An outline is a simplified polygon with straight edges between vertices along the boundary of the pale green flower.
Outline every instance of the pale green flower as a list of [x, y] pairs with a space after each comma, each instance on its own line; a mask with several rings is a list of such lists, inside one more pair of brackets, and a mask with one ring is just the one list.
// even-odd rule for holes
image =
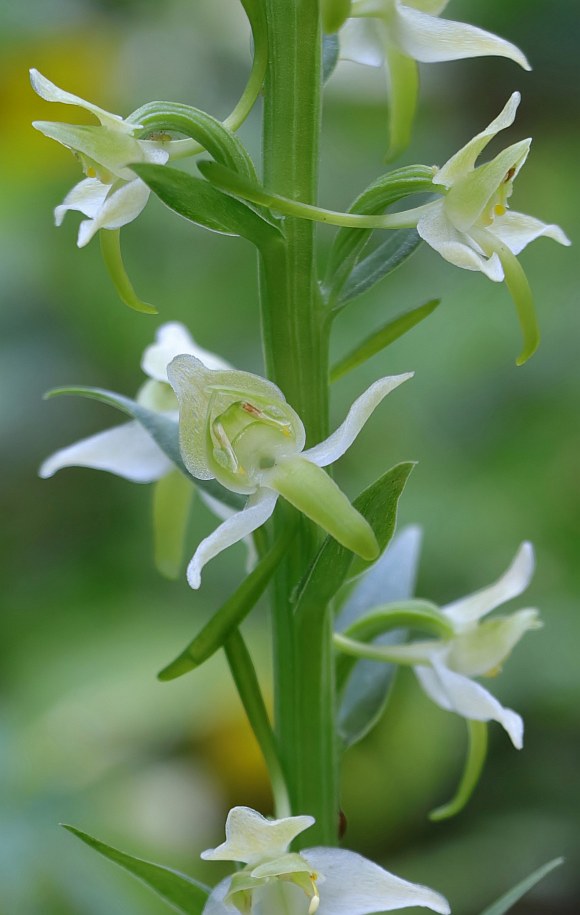
[[[419, 87], [417, 61], [429, 63], [485, 56], [499, 56], [511, 59], [527, 70], [531, 68], [524, 54], [513, 44], [491, 33], [468, 24], [438, 18], [447, 5], [447, 0], [354, 0], [350, 15], [356, 18], [372, 18], [379, 29], [383, 52], [390, 78], [390, 123], [391, 141], [390, 158], [398, 155], [409, 143]], [[350, 35], [347, 25], [345, 56], [365, 63], [369, 63], [368, 39], [354, 32]]]
[[216, 848], [202, 853], [203, 859], [238, 862], [246, 866], [223, 881], [212, 891], [202, 915], [315, 915], [365, 915], [413, 906], [427, 907], [443, 915], [451, 911], [444, 897], [429, 888], [408, 882], [392, 874], [356, 853], [342, 849], [320, 847], [305, 849], [298, 854], [287, 851], [291, 842], [315, 822], [311, 816], [297, 816], [268, 821], [250, 807], [235, 807], [229, 812], [226, 823], [226, 841]]
[[571, 243], [558, 225], [546, 224], [536, 218], [508, 209], [514, 181], [527, 158], [531, 142], [530, 138], [517, 142], [501, 152], [492, 161], [476, 167], [476, 160], [488, 144], [499, 132], [513, 124], [521, 95], [515, 91], [499, 116], [434, 173], [433, 184], [445, 192], [442, 197], [425, 206], [417, 224], [417, 229], [422, 238], [449, 262], [462, 268], [482, 272], [493, 281], [500, 282], [505, 280], [515, 301], [524, 337], [524, 349], [518, 361], [523, 362], [534, 352], [539, 340], [531, 296], [524, 274], [515, 257], [531, 242], [542, 235], [566, 245]]
[[56, 140], [71, 150], [78, 158], [87, 177], [72, 188], [63, 201], [55, 210], [55, 223], [60, 226], [68, 210], [76, 210], [88, 217], [79, 224], [78, 247], [86, 245], [100, 229], [118, 229], [135, 219], [144, 209], [150, 193], [149, 188], [128, 168], [128, 164], [143, 162], [165, 164], [170, 156], [164, 141], [141, 140], [136, 137], [141, 127], [57, 87], [33, 68], [30, 74], [33, 89], [45, 100], [79, 107], [93, 114], [100, 122], [100, 126], [63, 124], [55, 122], [37, 121], [32, 125], [46, 136]]
[[194, 356], [179, 356], [168, 366], [168, 376], [180, 403], [180, 445], [184, 463], [193, 476], [203, 480], [216, 479], [226, 488], [249, 497], [244, 509], [231, 517], [200, 544], [189, 566], [187, 579], [193, 588], [199, 587], [201, 570], [209, 560], [258, 528], [271, 516], [280, 495], [318, 524], [342, 544], [367, 559], [376, 559], [378, 548], [374, 532], [330, 477], [321, 469], [337, 460], [350, 446], [373, 411], [387, 394], [411, 376], [407, 374], [380, 379], [356, 400], [343, 423], [328, 439], [305, 451], [305, 429], [299, 417], [286, 401], [281, 391], [271, 382], [247, 372], [209, 370]]

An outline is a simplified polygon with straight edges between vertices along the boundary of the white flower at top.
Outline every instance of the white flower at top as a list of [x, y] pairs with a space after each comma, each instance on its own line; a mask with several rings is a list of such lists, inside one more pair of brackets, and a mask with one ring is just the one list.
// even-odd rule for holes
[[[408, 145], [416, 104], [418, 89], [418, 74], [416, 61], [431, 63], [486, 56], [499, 56], [511, 59], [527, 70], [531, 68], [524, 54], [513, 44], [491, 33], [468, 24], [439, 18], [449, 0], [353, 0], [350, 16], [356, 18], [373, 19], [379, 27], [384, 56], [390, 77], [390, 119], [391, 141], [390, 157], [394, 157]], [[368, 44], [364, 37], [351, 35], [349, 48], [349, 25], [344, 33], [347, 40], [346, 56], [364, 63], [369, 61]]]
[[326, 440], [305, 451], [305, 432], [303, 424], [278, 387], [268, 380], [247, 372], [210, 370], [195, 356], [183, 355], [175, 358], [168, 368], [168, 376], [180, 402], [180, 446], [184, 463], [192, 476], [202, 480], [216, 479], [229, 490], [249, 496], [245, 507], [227, 520], [199, 545], [188, 568], [188, 581], [193, 588], [199, 587], [202, 568], [212, 558], [258, 528], [271, 516], [280, 495], [324, 529], [343, 545], [369, 560], [378, 556], [378, 547], [373, 530], [323, 469], [341, 457], [353, 442], [370, 415], [387, 394], [411, 376], [407, 374], [380, 379], [355, 401], [342, 425]]
[[72, 188], [63, 201], [55, 210], [55, 223], [60, 226], [68, 210], [78, 210], [88, 218], [81, 222], [78, 235], [78, 247], [86, 245], [100, 229], [118, 229], [135, 219], [144, 209], [150, 193], [149, 188], [127, 166], [132, 163], [144, 162], [165, 164], [169, 157], [168, 144], [162, 141], [140, 140], [136, 136], [142, 125], [132, 123], [56, 86], [33, 68], [29, 73], [33, 89], [45, 100], [79, 107], [91, 113], [100, 121], [100, 125], [73, 125], [43, 121], [34, 121], [33, 126], [46, 136], [56, 140], [71, 150], [79, 159], [87, 177]]
[[201, 853], [203, 859], [238, 862], [246, 866], [223, 881], [212, 891], [202, 915], [315, 915], [365, 915], [413, 906], [427, 907], [443, 915], [451, 911], [444, 897], [429, 888], [403, 880], [356, 853], [342, 849], [319, 847], [302, 850], [299, 854], [287, 851], [291, 842], [315, 822], [311, 816], [296, 816], [270, 821], [249, 807], [235, 807], [229, 812], [226, 823], [226, 841], [216, 848]]

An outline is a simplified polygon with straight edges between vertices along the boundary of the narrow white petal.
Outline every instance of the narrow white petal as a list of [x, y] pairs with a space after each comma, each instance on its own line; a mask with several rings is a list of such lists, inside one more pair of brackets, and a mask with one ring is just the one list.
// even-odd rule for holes
[[167, 366], [178, 354], [189, 354], [195, 356], [209, 369], [221, 369], [226, 370], [232, 368], [227, 362], [217, 355], [200, 347], [191, 336], [187, 328], [181, 322], [168, 322], [157, 330], [155, 342], [146, 348], [142, 356], [141, 367], [144, 372], [152, 378], [162, 382], [168, 383]]
[[200, 543], [188, 567], [187, 576], [190, 586], [195, 589], [199, 588], [201, 583], [201, 572], [206, 563], [229, 547], [246, 537], [268, 520], [274, 510], [278, 495], [271, 490], [262, 489], [249, 498], [244, 509], [236, 513], [226, 520], [210, 535]]
[[387, 377], [380, 379], [370, 386], [352, 405], [344, 422], [324, 441], [303, 453], [303, 457], [321, 467], [327, 466], [341, 457], [352, 444], [367, 421], [376, 408], [387, 395], [405, 381], [412, 377], [414, 373], [406, 373], [401, 375]]
[[43, 462], [38, 474], [43, 478], [48, 478], [61, 469], [73, 466], [84, 467], [107, 471], [134, 482], [145, 483], [156, 481], [172, 470], [174, 466], [142, 426], [136, 422], [130, 422], [99, 433], [58, 451]]
[[468, 234], [459, 231], [453, 224], [447, 216], [445, 208], [445, 199], [434, 201], [419, 219], [416, 230], [424, 241], [450, 263], [463, 269], [482, 272], [490, 279], [495, 282], [501, 282], [504, 278], [504, 272], [498, 255], [494, 253], [490, 258], [486, 257]]
[[264, 859], [272, 859], [284, 854], [294, 838], [314, 824], [314, 818], [306, 815], [272, 819], [267, 819], [251, 808], [239, 806], [231, 809], [228, 815], [225, 828], [226, 841], [214, 849], [209, 849], [201, 853], [203, 860], [227, 860], [250, 864], [257, 863]]
[[513, 44], [487, 31], [464, 23], [441, 19], [410, 7], [397, 0], [397, 12], [390, 27], [393, 33], [392, 38], [407, 55], [421, 62], [438, 62], [492, 55], [510, 58], [527, 70], [531, 69], [525, 55]]
[[505, 708], [485, 689], [479, 684], [465, 676], [454, 672], [439, 663], [435, 662], [432, 668], [417, 666], [414, 670], [423, 689], [434, 702], [445, 710], [452, 711], [467, 719], [484, 721], [495, 720], [503, 726], [515, 747], [520, 750], [523, 745], [523, 722], [520, 716], [512, 710]]
[[515, 255], [519, 254], [529, 243], [542, 236], [549, 237], [561, 244], [568, 246], [572, 243], [562, 229], [554, 224], [546, 224], [531, 216], [508, 210], [504, 215], [495, 218], [491, 231], [501, 239]]
[[[198, 492], [201, 499], [213, 514], [222, 521], [226, 520], [236, 513], [236, 510], [215, 498], [199, 487]], [[244, 544], [246, 548], [246, 556], [245, 569], [248, 573], [254, 568], [258, 561], [258, 554], [252, 536], [244, 537]]]
[[56, 207], [54, 213], [56, 226], [60, 226], [66, 214], [69, 210], [79, 211], [91, 219], [95, 217], [103, 205], [110, 190], [110, 185], [105, 184], [95, 178], [86, 178], [73, 187], [66, 196], [62, 203]]
[[366, 19], [349, 19], [340, 30], [340, 59], [377, 68], [382, 65], [384, 55], [383, 50], [376, 27], [377, 23]]
[[483, 131], [478, 134], [445, 163], [437, 172], [432, 183], [450, 187], [461, 177], [472, 170], [478, 157], [492, 139], [502, 130], [507, 128], [513, 124], [519, 104], [521, 100], [520, 92], [514, 92], [500, 113]]
[[442, 608], [445, 615], [459, 630], [474, 623], [492, 610], [524, 592], [530, 583], [534, 570], [534, 556], [532, 544], [524, 541], [519, 548], [511, 564], [505, 573], [493, 584], [457, 601], [451, 603]]
[[225, 900], [229, 890], [231, 881], [231, 877], [228, 876], [221, 881], [215, 887], [212, 891], [204, 907], [202, 915], [237, 915], [238, 911], [231, 905], [226, 905]]
[[33, 89], [39, 96], [48, 101], [71, 105], [82, 108], [94, 114], [103, 125], [125, 133], [132, 134], [139, 125], [126, 123], [122, 117], [111, 113], [73, 94], [59, 88], [45, 77], [37, 70], [33, 68], [30, 72], [30, 78]]
[[83, 221], [80, 226], [77, 243], [79, 247], [84, 247], [100, 229], [117, 229], [134, 220], [143, 210], [147, 202], [150, 192], [146, 184], [137, 178], [131, 181], [122, 183], [108, 195], [100, 209], [92, 220]]
[[317, 873], [323, 877], [318, 885], [320, 900], [318, 915], [367, 915], [412, 906], [428, 907], [442, 915], [447, 915], [450, 911], [449, 905], [444, 897], [429, 888], [403, 880], [358, 854], [344, 849], [318, 847], [304, 850], [301, 854]]

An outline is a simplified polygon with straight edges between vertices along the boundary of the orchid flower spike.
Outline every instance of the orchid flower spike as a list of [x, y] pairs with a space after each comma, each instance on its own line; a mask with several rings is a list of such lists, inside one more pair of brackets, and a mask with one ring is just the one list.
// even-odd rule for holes
[[356, 853], [343, 849], [319, 847], [306, 849], [297, 854], [288, 851], [291, 842], [314, 823], [314, 817], [296, 816], [269, 821], [251, 808], [235, 807], [229, 812], [226, 823], [226, 841], [216, 848], [205, 851], [201, 856], [205, 860], [232, 861], [244, 864], [243, 868], [216, 885], [205, 906], [202, 915], [253, 915], [283, 912], [293, 915], [365, 915], [413, 906], [426, 907], [444, 915], [451, 911], [446, 899], [435, 891], [399, 878]]
[[78, 210], [88, 218], [79, 225], [78, 247], [84, 247], [100, 229], [118, 229], [135, 219], [145, 207], [150, 193], [148, 187], [128, 168], [128, 164], [143, 162], [165, 164], [169, 157], [168, 142], [136, 139], [136, 134], [142, 129], [141, 125], [132, 123], [56, 86], [34, 68], [30, 72], [31, 83], [35, 92], [45, 100], [79, 107], [91, 113], [100, 121], [100, 125], [73, 125], [42, 121], [33, 122], [33, 126], [42, 133], [69, 148], [79, 159], [86, 177], [69, 192], [62, 203], [55, 210], [55, 223], [60, 226], [68, 210]]
[[531, 216], [508, 210], [514, 181], [526, 160], [531, 143], [530, 139], [520, 141], [503, 150], [492, 161], [476, 167], [476, 160], [491, 140], [501, 131], [513, 124], [521, 95], [515, 92], [497, 118], [446, 162], [434, 175], [433, 184], [444, 191], [444, 196], [425, 206], [417, 224], [417, 230], [422, 238], [449, 262], [464, 269], [480, 271], [496, 283], [505, 280], [515, 302], [525, 344], [517, 364], [525, 362], [537, 348], [539, 336], [530, 290], [524, 273], [515, 256], [537, 237], [546, 236], [566, 246], [571, 243], [560, 227], [542, 222]]
[[[463, 23], [438, 18], [447, 5], [448, 0], [354, 0], [350, 14], [355, 19], [372, 19], [380, 32], [380, 40], [390, 80], [390, 147], [388, 158], [396, 158], [409, 144], [417, 102], [419, 83], [417, 62], [432, 63], [484, 56], [499, 56], [511, 59], [527, 70], [531, 69], [526, 57], [515, 45], [485, 30]], [[372, 43], [355, 26], [349, 39], [349, 25], [346, 30], [346, 57], [368, 64], [369, 58], [367, 45]]]
[[180, 403], [180, 445], [184, 463], [193, 476], [201, 480], [217, 479], [226, 489], [249, 496], [245, 508], [230, 518], [199, 545], [188, 568], [188, 579], [192, 588], [199, 588], [202, 568], [209, 560], [258, 528], [271, 516], [280, 495], [329, 533], [340, 543], [370, 561], [377, 557], [378, 547], [373, 530], [329, 476], [322, 469], [342, 456], [352, 443], [369, 417], [384, 397], [412, 375], [408, 374], [384, 378], [376, 382], [355, 401], [342, 425], [325, 441], [305, 452], [305, 427], [279, 389], [271, 382], [248, 372], [211, 370], [192, 355], [183, 355], [173, 360], [168, 369], [168, 376]]

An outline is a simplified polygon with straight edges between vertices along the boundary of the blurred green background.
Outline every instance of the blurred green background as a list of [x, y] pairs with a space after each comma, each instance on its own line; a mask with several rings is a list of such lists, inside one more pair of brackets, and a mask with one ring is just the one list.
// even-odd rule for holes
[[[126, 849], [215, 882], [217, 866], [199, 862], [199, 851], [221, 840], [225, 811], [235, 802], [270, 809], [265, 773], [220, 657], [178, 682], [160, 685], [154, 678], [240, 580], [244, 552], [239, 547], [209, 566], [201, 594], [159, 578], [151, 563], [150, 490], [92, 470], [67, 470], [46, 483], [36, 477], [38, 465], [52, 450], [119, 421], [106, 407], [70, 398], [42, 403], [45, 389], [71, 383], [94, 384], [133, 395], [142, 381], [139, 356], [163, 320], [184, 320], [200, 343], [247, 370], [261, 371], [254, 252], [244, 241], [204, 233], [170, 214], [155, 199], [123, 234], [126, 262], [139, 292], [159, 307], [159, 318], [138, 315], [121, 306], [104, 272], [96, 242], [77, 250], [75, 214], [56, 232], [51, 211], [81, 174], [70, 153], [31, 130], [30, 121], [58, 116], [28, 88], [27, 68], [34, 65], [57, 84], [123, 115], [154, 97], [188, 102], [224, 118], [238, 97], [248, 70], [250, 40], [241, 9], [233, 0], [123, 0], [0, 0], [0, 270], [1, 274], [0, 401], [3, 455], [0, 653], [0, 914], [7, 915], [162, 915], [165, 906], [57, 827], [59, 820], [72, 823]], [[399, 522], [420, 522], [425, 532], [418, 593], [443, 603], [490, 582], [506, 568], [520, 540], [531, 539], [537, 548], [538, 571], [525, 602], [541, 608], [545, 629], [527, 636], [492, 689], [526, 718], [526, 747], [518, 754], [498, 726], [491, 727], [491, 754], [479, 790], [465, 813], [445, 825], [429, 825], [425, 813], [453, 793], [464, 748], [464, 723], [427, 703], [411, 677], [401, 677], [381, 726], [345, 758], [343, 796], [350, 845], [408, 878], [429, 884], [447, 894], [456, 913], [473, 914], [544, 861], [563, 853], [568, 862], [516, 908], [521, 915], [578, 912], [580, 849], [578, 834], [580, 567], [578, 254], [541, 239], [520, 257], [536, 294], [544, 343], [529, 365], [515, 369], [520, 336], [507, 290], [473, 274], [453, 269], [427, 248], [345, 312], [337, 322], [332, 345], [337, 356], [389, 316], [440, 295], [444, 303], [424, 324], [336, 386], [332, 412], [338, 421], [355, 395], [379, 375], [415, 369], [417, 378], [384, 404], [337, 469], [339, 479], [351, 496], [398, 459], [419, 460], [403, 500]], [[561, 225], [578, 239], [578, 4], [520, 0], [455, 0], [447, 13], [488, 28], [521, 45], [535, 67], [528, 75], [506, 60], [485, 59], [425, 67], [416, 138], [404, 161], [441, 162], [494, 117], [514, 88], [525, 98], [509, 141], [534, 134], [532, 154], [516, 185], [513, 207]], [[326, 93], [321, 200], [338, 209], [381, 172], [386, 130], [382, 73], [343, 63]], [[266, 617], [257, 610], [246, 629], [268, 683]], [[201, 504], [191, 520], [190, 550], [214, 523]], [[259, 111], [240, 131], [251, 152], [259, 153]]]

